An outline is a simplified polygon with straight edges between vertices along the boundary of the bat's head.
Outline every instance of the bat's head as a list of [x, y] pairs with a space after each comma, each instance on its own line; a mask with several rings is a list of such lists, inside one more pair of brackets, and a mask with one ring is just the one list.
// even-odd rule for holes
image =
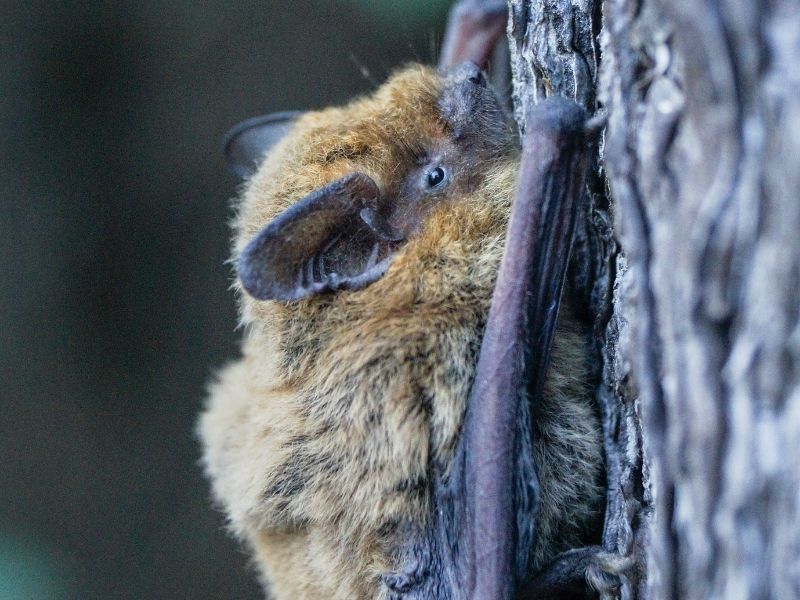
[[409, 245], [422, 244], [434, 233], [436, 219], [454, 218], [477, 201], [486, 204], [484, 189], [514, 148], [514, 137], [504, 112], [482, 73], [474, 64], [466, 63], [445, 73], [417, 65], [400, 70], [373, 94], [343, 107], [296, 115], [268, 117], [235, 130], [228, 143], [229, 154], [241, 168], [256, 165], [239, 209], [235, 255], [240, 284], [244, 293], [243, 314], [246, 322], [260, 319], [266, 300], [295, 303], [293, 307], [314, 310], [331, 303], [331, 295], [346, 290], [359, 290], [383, 278], [392, 277], [392, 263]]

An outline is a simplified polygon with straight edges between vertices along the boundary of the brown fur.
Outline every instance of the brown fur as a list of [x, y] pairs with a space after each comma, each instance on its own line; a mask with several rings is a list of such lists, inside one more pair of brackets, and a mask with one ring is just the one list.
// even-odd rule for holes
[[[362, 290], [323, 294], [295, 302], [261, 302], [241, 294], [241, 313], [246, 329], [242, 358], [219, 373], [200, 423], [206, 471], [213, 484], [214, 495], [229, 516], [232, 529], [250, 544], [274, 598], [385, 598], [379, 574], [397, 568], [394, 537], [405, 524], [423, 523], [428, 510], [431, 461], [448, 464], [457, 443], [499, 262], [517, 167], [516, 158], [509, 156], [483, 164], [477, 190], [457, 190], [431, 212], [418, 236], [403, 245], [383, 278]], [[356, 169], [370, 175], [386, 193], [425, 141], [445, 134], [435, 105], [443, 84], [435, 71], [415, 65], [400, 72], [372, 95], [345, 106], [305, 115], [267, 159], [247, 186], [239, 207], [235, 254], [277, 213], [315, 189]], [[542, 490], [535, 563], [538, 568], [560, 550], [577, 545], [598, 516], [602, 502], [602, 445], [597, 417], [588, 393], [581, 339], [577, 328], [563, 314], [554, 345], [544, 399], [534, 414], [535, 454]]]

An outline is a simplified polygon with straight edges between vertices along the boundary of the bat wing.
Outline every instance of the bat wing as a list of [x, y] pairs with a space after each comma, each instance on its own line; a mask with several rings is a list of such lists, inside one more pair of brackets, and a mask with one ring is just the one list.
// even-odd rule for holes
[[493, 297], [456, 460], [449, 473], [436, 474], [432, 525], [408, 544], [408, 571], [383, 580], [393, 591], [406, 598], [512, 600], [527, 575], [529, 553], [536, 542], [535, 520], [540, 489], [532, 456], [531, 411], [541, 396], [583, 189], [587, 154], [584, 133], [586, 114], [575, 102], [553, 97], [532, 109], [526, 124], [518, 183], [507, 232], [505, 249]]

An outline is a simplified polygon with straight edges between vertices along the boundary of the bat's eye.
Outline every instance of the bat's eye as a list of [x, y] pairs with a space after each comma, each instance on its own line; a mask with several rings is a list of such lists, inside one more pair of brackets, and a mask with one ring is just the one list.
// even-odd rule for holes
[[445, 182], [446, 178], [446, 173], [444, 169], [440, 167], [437, 167], [432, 169], [427, 172], [427, 184], [429, 188], [435, 188], [441, 186]]

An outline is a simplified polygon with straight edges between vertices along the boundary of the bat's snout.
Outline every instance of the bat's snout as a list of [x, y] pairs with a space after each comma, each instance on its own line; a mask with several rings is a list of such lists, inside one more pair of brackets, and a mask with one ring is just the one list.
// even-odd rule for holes
[[456, 84], [461, 83], [470, 83], [483, 88], [487, 87], [487, 78], [485, 73], [478, 65], [471, 61], [465, 61], [454, 67], [448, 72], [447, 79], [451, 82]]

